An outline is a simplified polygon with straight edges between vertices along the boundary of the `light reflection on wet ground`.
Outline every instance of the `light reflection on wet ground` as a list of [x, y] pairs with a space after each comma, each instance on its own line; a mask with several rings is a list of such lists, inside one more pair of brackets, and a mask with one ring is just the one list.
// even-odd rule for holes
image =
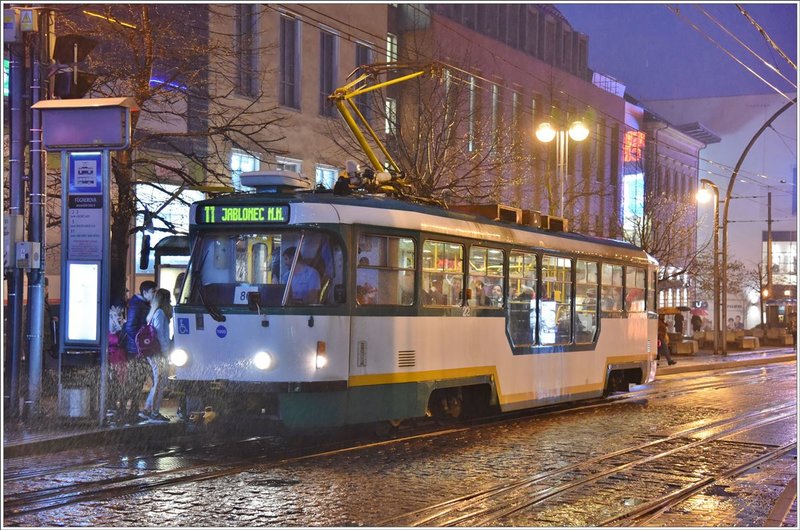
[[[386, 518], [497, 485], [650, 440], [652, 436], [693, 422], [704, 421], [796, 398], [796, 383], [793, 370], [767, 384], [755, 384], [700, 392], [521, 420], [441, 437], [423, 439], [281, 465], [263, 465], [246, 472], [209, 481], [170, 486], [142, 494], [72, 506], [55, 513], [43, 512], [8, 521], [16, 525], [51, 526], [336, 526], [375, 525]], [[652, 524], [671, 526], [757, 526], [779, 493], [779, 484], [764, 486], [774, 476], [779, 483], [786, 468], [797, 467], [791, 457], [742, 479], [732, 479], [678, 505]], [[579, 520], [600, 520], [618, 507], [572, 501], [560, 509], [540, 514], [521, 513], [501, 524], [544, 526], [574, 525]], [[765, 426], [754, 433], [735, 437], [733, 441], [780, 444], [796, 437], [796, 420]], [[654, 486], [639, 478], [622, 480], [631, 503], [639, 502], [636, 493]], [[681, 469], [663, 470], [681, 476], [702, 471], [704, 460], [698, 457]], [[675, 375], [656, 384], [673, 385], [687, 376]], [[71, 480], [86, 479], [80, 472]], [[713, 450], [704, 455], [713, 462]]]

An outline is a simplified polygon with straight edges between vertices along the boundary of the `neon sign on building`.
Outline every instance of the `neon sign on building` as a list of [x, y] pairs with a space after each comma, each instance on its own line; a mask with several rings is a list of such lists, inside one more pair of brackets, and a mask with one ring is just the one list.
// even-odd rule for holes
[[623, 156], [623, 161], [626, 163], [640, 162], [642, 158], [642, 154], [645, 143], [645, 133], [640, 131], [632, 130], [625, 133]]

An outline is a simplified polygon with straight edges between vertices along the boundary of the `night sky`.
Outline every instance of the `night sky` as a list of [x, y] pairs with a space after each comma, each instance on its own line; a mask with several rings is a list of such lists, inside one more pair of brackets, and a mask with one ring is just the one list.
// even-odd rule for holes
[[[669, 99], [775, 93], [773, 89], [749, 72], [704, 35], [711, 38], [781, 91], [796, 93], [796, 89], [766, 66], [717, 24], [714, 19], [764, 59], [778, 67], [783, 75], [796, 84], [797, 71], [772, 48], [734, 4], [556, 4], [574, 29], [589, 36], [589, 67], [595, 71], [611, 76], [625, 85], [632, 96], [640, 100]], [[740, 4], [792, 61], [797, 64], [797, 4], [746, 4]], [[701, 29], [703, 34], [690, 27], [689, 21]], [[665, 6], [679, 8], [679, 16]], [[710, 18], [697, 8], [702, 8], [715, 19]]]

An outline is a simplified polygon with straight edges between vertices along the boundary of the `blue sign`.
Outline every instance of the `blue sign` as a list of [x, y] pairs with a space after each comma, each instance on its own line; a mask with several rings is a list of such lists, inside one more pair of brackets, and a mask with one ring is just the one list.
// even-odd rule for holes
[[227, 335], [227, 330], [225, 326], [223, 325], [219, 325], [216, 329], [216, 333], [218, 337], [223, 338]]
[[76, 152], [72, 152], [69, 158], [69, 194], [98, 194], [102, 193], [102, 170], [101, 166], [102, 162], [101, 153], [97, 152], [84, 153]]
[[177, 334], [190, 334], [189, 323], [189, 318], [179, 317], [177, 320]]

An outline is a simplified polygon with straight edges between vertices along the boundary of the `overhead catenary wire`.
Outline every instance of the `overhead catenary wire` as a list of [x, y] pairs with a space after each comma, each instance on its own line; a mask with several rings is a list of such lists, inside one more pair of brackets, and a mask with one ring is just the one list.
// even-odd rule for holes
[[794, 88], [798, 88], [796, 84], [783, 75], [777, 67], [762, 57], [729, 30], [708, 12], [700, 6], [693, 6], [703, 13], [708, 18], [718, 26], [747, 50], [764, 64], [765, 66], [773, 71], [788, 83]]
[[[287, 6], [283, 4], [274, 5], [266, 4], [266, 7], [280, 14], [295, 16], [302, 23], [321, 30], [331, 31], [330, 21], [350, 30], [344, 31], [337, 29], [338, 36], [346, 41], [356, 43], [369, 43], [375, 50], [385, 54], [388, 48], [383, 45], [387, 36], [375, 34], [311, 7], [314, 4], [304, 4], [302, 13], [292, 9], [292, 5]], [[423, 59], [438, 62], [447, 69], [461, 73], [488, 84], [497, 84], [494, 80], [489, 79], [462, 67], [420, 54]], [[606, 130], [604, 147], [609, 147], [611, 143], [610, 133], [615, 123], [622, 127], [628, 127], [623, 121], [599, 109], [594, 109], [606, 119], [604, 125]], [[506, 63], [516, 70], [540, 83], [549, 84], [550, 82], [539, 77], [502, 56], [496, 56], [497, 59]], [[486, 48], [480, 43], [475, 43], [467, 34], [451, 26], [458, 24], [444, 17], [440, 17], [448, 23], [442, 24], [465, 41], [482, 48]], [[733, 168], [698, 156], [698, 160], [732, 171]], [[491, 87], [476, 83], [474, 89], [485, 94], [491, 94]], [[453, 74], [450, 80], [463, 85], [468, 85], [470, 81]], [[411, 8], [430, 19], [431, 14], [412, 4]], [[522, 105], [522, 114], [532, 119], [531, 109], [526, 105]], [[509, 86], [504, 89], [521, 97], [528, 96]], [[588, 106], [588, 103], [570, 94], [565, 94], [571, 99]], [[678, 154], [697, 156], [685, 150], [673, 148]], [[660, 157], [678, 163], [683, 163], [677, 159], [659, 153]], [[750, 178], [753, 184], [764, 187], [768, 184]], [[721, 178], [729, 178], [729, 175], [713, 173]], [[748, 171], [740, 170], [740, 177], [747, 178], [743, 173]], [[359, 31], [361, 35], [357, 35], [353, 30]], [[765, 179], [770, 177], [760, 176]]]
[[740, 4], [735, 4], [735, 5], [743, 16], [756, 28], [763, 37], [771, 46], [774, 49], [787, 61], [789, 65], [796, 70], [797, 66], [768, 35], [766, 31], [754, 20]]
[[686, 17], [681, 14], [679, 9], [666, 5], [664, 6], [701, 35], [711, 42], [752, 74], [780, 95], [790, 101], [793, 101], [789, 97], [772, 84], [757, 73], [723, 46], [703, 31]]

